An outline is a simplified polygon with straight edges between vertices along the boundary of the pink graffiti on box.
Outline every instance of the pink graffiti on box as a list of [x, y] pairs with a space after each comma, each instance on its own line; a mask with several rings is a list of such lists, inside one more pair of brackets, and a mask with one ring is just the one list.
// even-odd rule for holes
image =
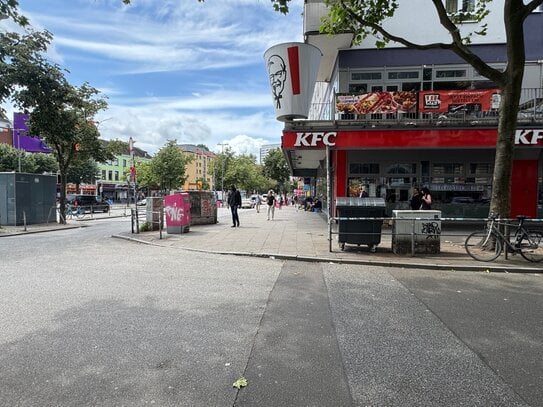
[[185, 193], [178, 193], [171, 195], [164, 196], [164, 210], [166, 221], [167, 233], [176, 234], [187, 232], [189, 229], [191, 219], [190, 210], [190, 198], [188, 193], [184, 192]]

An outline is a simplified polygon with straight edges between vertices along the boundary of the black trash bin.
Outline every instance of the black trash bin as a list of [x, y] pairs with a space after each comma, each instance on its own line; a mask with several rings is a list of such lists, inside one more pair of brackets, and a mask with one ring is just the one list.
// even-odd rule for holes
[[367, 245], [371, 252], [375, 252], [377, 246], [381, 241], [381, 232], [383, 221], [385, 214], [385, 200], [382, 198], [364, 198], [338, 197], [336, 200], [336, 209], [339, 218], [381, 218], [379, 219], [339, 219], [338, 226], [338, 242], [341, 250], [345, 250], [345, 244]]

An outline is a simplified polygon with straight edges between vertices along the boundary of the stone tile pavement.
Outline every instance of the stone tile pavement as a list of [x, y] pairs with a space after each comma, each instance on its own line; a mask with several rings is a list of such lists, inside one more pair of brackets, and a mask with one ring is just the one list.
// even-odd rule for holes
[[[219, 210], [219, 223], [210, 225], [192, 225], [188, 233], [180, 234], [168, 234], [166, 230], [136, 233], [132, 234], [129, 229], [112, 237], [149, 244], [189, 250], [225, 254], [281, 258], [308, 261], [346, 263], [413, 268], [423, 268], [432, 269], [513, 272], [542, 272], [543, 263], [529, 263], [517, 255], [506, 260], [502, 257], [491, 263], [477, 262], [467, 255], [463, 246], [464, 238], [472, 231], [468, 229], [448, 228], [443, 224], [439, 254], [393, 254], [392, 249], [392, 228], [385, 223], [382, 228], [381, 241], [373, 254], [368, 247], [346, 244], [344, 252], [338, 245], [337, 225], [332, 223], [332, 238], [330, 244], [327, 220], [323, 214], [303, 211], [290, 206], [275, 210], [275, 219], [268, 221], [264, 205], [258, 214], [255, 209], [243, 209], [239, 211], [241, 227], [235, 228], [231, 227], [231, 219], [224, 208]], [[91, 226], [92, 222], [70, 221], [69, 225], [60, 225], [55, 223], [27, 226], [26, 230], [21, 226], [0, 226], [0, 237], [18, 234], [47, 232], [67, 228]]]

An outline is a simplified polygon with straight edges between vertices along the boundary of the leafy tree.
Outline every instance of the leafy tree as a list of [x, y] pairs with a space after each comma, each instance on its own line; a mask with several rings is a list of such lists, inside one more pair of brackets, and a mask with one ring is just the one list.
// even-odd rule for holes
[[175, 140], [169, 140], [165, 146], [161, 148], [151, 161], [150, 168], [153, 177], [157, 180], [159, 185], [163, 192], [174, 189], [180, 189], [187, 178], [185, 174], [185, 168], [190, 159], [190, 158], [183, 154], [179, 148], [178, 148]]
[[79, 157], [76, 157], [70, 166], [67, 173], [67, 182], [78, 184], [83, 183], [95, 183], [97, 178], [99, 174], [99, 169], [97, 164], [95, 160], [91, 158], [83, 159], [79, 159]]
[[37, 153], [26, 153], [22, 150], [18, 150], [11, 146], [6, 144], [0, 144], [0, 172], [18, 171], [20, 161], [22, 172], [31, 173], [38, 173], [40, 174], [45, 172], [56, 173], [58, 170], [58, 165], [55, 159], [51, 154]]
[[[44, 56], [52, 37], [48, 31], [38, 32], [27, 30], [22, 34], [11, 32], [0, 34], [0, 100], [11, 99], [17, 108], [29, 113], [29, 129], [31, 134], [39, 134], [53, 151], [58, 163], [61, 180], [61, 211], [64, 212], [65, 200], [65, 190], [68, 171], [73, 161], [77, 158], [82, 161], [91, 158], [101, 162], [113, 157], [103, 147], [99, 140], [99, 134], [94, 124], [93, 117], [101, 110], [107, 107], [106, 101], [98, 96], [99, 92], [86, 83], [77, 88], [68, 83], [60, 66], [48, 62]], [[0, 1], [0, 10], [21, 24], [26, 23], [25, 19], [19, 18], [16, 9], [18, 2], [14, 0]]]
[[209, 151], [210, 151], [208, 147], [204, 144], [197, 144], [196, 147], [197, 147], [204, 150]]
[[[471, 22], [481, 23], [489, 13], [488, 7], [492, 0], [478, 0], [473, 11], [448, 14], [442, 0], [430, 0], [437, 13], [437, 19], [449, 34], [450, 41], [445, 43], [431, 42], [424, 44], [414, 43], [399, 35], [388, 31], [382, 24], [387, 20], [393, 18], [401, 0], [325, 0], [330, 11], [323, 21], [321, 32], [333, 35], [350, 31], [354, 36], [353, 43], [358, 44], [369, 35], [376, 36], [376, 47], [382, 47], [391, 40], [412, 49], [424, 50], [440, 48], [450, 50], [476, 69], [478, 73], [494, 82], [501, 91], [501, 101], [499, 111], [498, 134], [490, 211], [505, 216], [510, 216], [511, 198], [511, 183], [514, 141], [525, 62], [525, 43], [523, 27], [528, 16], [542, 4], [543, 0], [524, 1], [520, 0], [503, 0], [503, 22], [506, 36], [507, 66], [503, 71], [494, 68], [485, 62], [469, 46], [473, 35], [485, 35], [487, 26], [482, 25], [479, 31], [474, 31], [462, 37], [459, 25], [468, 18]], [[275, 9], [283, 13], [287, 13], [289, 0], [272, 0]]]
[[225, 146], [227, 147], [220, 153], [216, 155], [211, 164], [210, 169], [210, 174], [213, 175], [215, 181], [216, 189], [220, 191], [223, 187], [226, 192], [230, 187], [231, 183], [229, 184], [226, 177], [226, 173], [231, 164], [233, 163], [235, 158], [233, 150], [229, 146]]
[[263, 167], [263, 174], [276, 182], [276, 189], [284, 192], [287, 187], [287, 183], [289, 179], [290, 173], [288, 166], [283, 153], [280, 148], [276, 148], [269, 151], [264, 160]]
[[159, 181], [155, 175], [152, 171], [151, 161], [147, 161], [145, 162], [136, 162], [137, 177], [138, 185], [140, 188], [149, 190], [154, 189], [154, 190], [159, 189]]
[[201, 189], [205, 191], [210, 189], [210, 185], [206, 178], [201, 177], [196, 179], [196, 182], [201, 184]]
[[238, 157], [234, 157], [227, 169], [225, 173], [225, 188], [229, 189], [233, 184], [239, 189], [248, 192], [259, 189], [259, 187], [262, 183], [261, 174], [259, 167], [256, 163], [256, 157], [253, 155], [241, 155]]
[[29, 166], [31, 166], [33, 170], [30, 172], [39, 174], [44, 173], [58, 173], [58, 163], [55, 158], [52, 154], [38, 153], [34, 153], [32, 154], [27, 154], [26, 159], [30, 162]]
[[125, 141], [117, 139], [113, 139], [115, 140], [110, 140], [106, 142], [106, 150], [113, 155], [118, 155], [129, 154], [129, 143]]

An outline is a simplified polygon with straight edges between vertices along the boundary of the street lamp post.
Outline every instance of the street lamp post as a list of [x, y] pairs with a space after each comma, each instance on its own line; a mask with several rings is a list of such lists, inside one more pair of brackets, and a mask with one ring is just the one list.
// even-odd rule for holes
[[224, 205], [224, 200], [225, 196], [224, 191], [224, 169], [225, 165], [224, 148], [225, 144], [227, 146], [229, 145], [225, 143], [220, 143], [219, 146], [221, 146], [221, 185], [222, 197], [223, 207]]
[[21, 173], [21, 157], [20, 138], [20, 130], [18, 129], [13, 129], [14, 133], [16, 130], [17, 134], [17, 148], [18, 166], [18, 172]]

